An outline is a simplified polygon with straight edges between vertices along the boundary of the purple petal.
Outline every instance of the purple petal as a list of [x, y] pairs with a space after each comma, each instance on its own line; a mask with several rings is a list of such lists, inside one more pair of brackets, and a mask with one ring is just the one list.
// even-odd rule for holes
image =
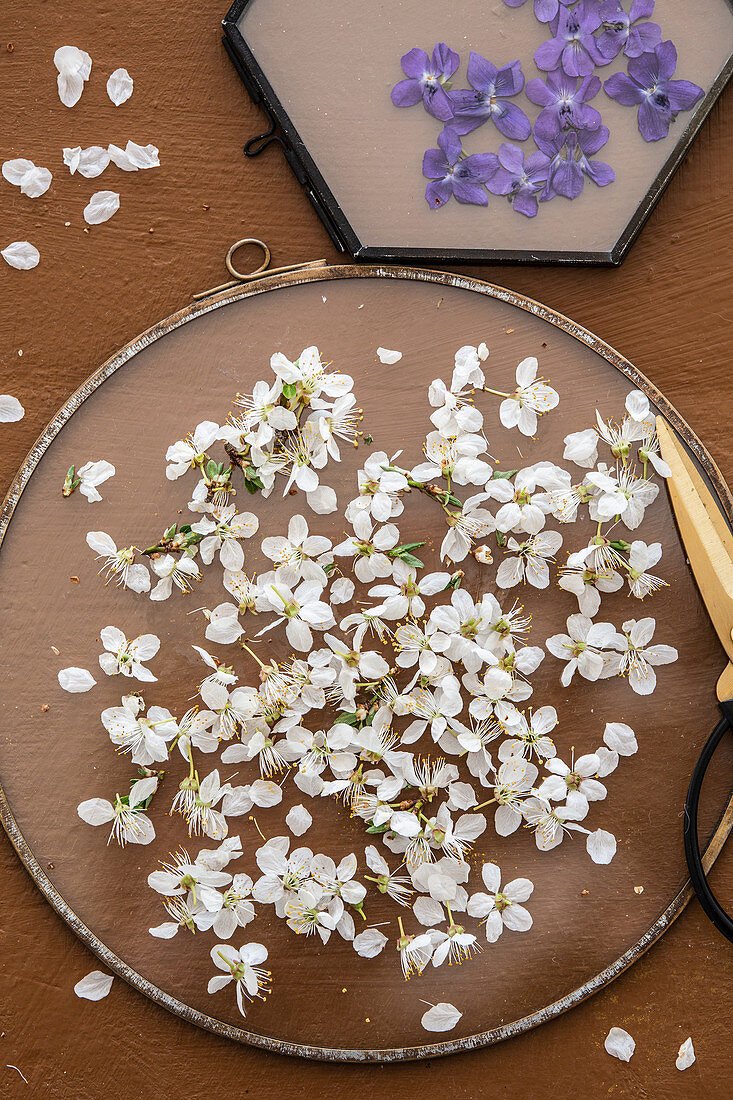
[[494, 65], [481, 55], [471, 50], [467, 70], [467, 78], [470, 85], [478, 91], [493, 95], [498, 70]]
[[597, 95], [601, 88], [601, 79], [594, 75], [583, 78], [579, 86], [575, 96], [579, 103], [586, 103], [593, 99]]
[[498, 159], [496, 154], [490, 153], [472, 154], [458, 164], [454, 172], [455, 187], [460, 183], [485, 183], [495, 171], [498, 165]]
[[597, 45], [599, 51], [606, 61], [611, 61], [617, 57], [624, 47], [628, 40], [628, 35], [626, 30], [619, 31], [609, 27], [598, 39]]
[[535, 52], [534, 57], [535, 63], [540, 70], [550, 71], [558, 67], [563, 50], [565, 46], [565, 40], [560, 38], [553, 38], [542, 43]]
[[467, 181], [458, 181], [454, 181], [453, 192], [455, 198], [459, 203], [464, 204], [480, 205], [484, 206], [488, 205], [488, 195], [485, 188], [478, 184]]
[[538, 151], [529, 155], [526, 159], [524, 167], [525, 174], [533, 181], [546, 180], [550, 163], [550, 158], [543, 153]]
[[684, 80], [673, 80], [667, 82], [664, 90], [669, 102], [671, 109], [674, 113], [685, 110], [689, 110], [704, 94], [703, 89], [691, 82]]
[[658, 61], [660, 77], [664, 80], [668, 80], [672, 77], [676, 69], [677, 63], [677, 51], [672, 41], [668, 40], [659, 44], [655, 49], [655, 55]]
[[659, 140], [667, 136], [672, 117], [671, 112], [668, 108], [653, 106], [649, 100], [645, 99], [639, 107], [638, 126], [644, 140], [649, 142]]
[[516, 60], [499, 69], [495, 81], [495, 94], [500, 97], [511, 96], [519, 93], [524, 86], [525, 80], [521, 65], [521, 61]]
[[575, 161], [559, 161], [553, 171], [551, 179], [553, 188], [556, 193], [570, 199], [576, 198], [583, 191], [583, 172]]
[[540, 106], [545, 107], [555, 102], [556, 97], [546, 83], [539, 78], [535, 78], [527, 82], [525, 89], [525, 93], [528, 99], [533, 103]]
[[535, 126], [534, 136], [536, 143], [541, 152], [551, 158], [555, 156], [561, 150], [565, 143], [565, 135], [559, 132], [549, 135], [538, 131]]
[[627, 67], [628, 74], [641, 88], [649, 89], [656, 85], [660, 78], [660, 66], [657, 53], [661, 46], [653, 52], [648, 52], [629, 60]]
[[426, 111], [431, 115], [440, 121], [446, 122], [453, 117], [453, 105], [448, 95], [442, 85], [434, 83], [424, 85], [423, 92], [423, 101]]
[[535, 217], [538, 211], [538, 204], [536, 196], [530, 192], [528, 188], [522, 188], [516, 194], [513, 201], [513, 207], [515, 211], [527, 217]]
[[448, 47], [446, 43], [437, 43], [432, 52], [432, 63], [433, 71], [444, 79], [450, 79], [460, 64], [460, 58], [457, 52]]
[[422, 81], [425, 74], [431, 70], [430, 61], [427, 54], [424, 50], [417, 48], [413, 48], [401, 57], [401, 65], [404, 73], [408, 77]]
[[518, 8], [522, 6], [527, 0], [503, 0], [507, 7], [508, 6], [512, 8]]
[[423, 96], [422, 86], [418, 80], [412, 78], [408, 78], [397, 83], [392, 90], [391, 95], [392, 102], [399, 107], [406, 107], [413, 106], [422, 100]]
[[557, 15], [559, 4], [558, 0], [534, 0], [534, 14], [538, 21], [542, 23], [548, 23]]
[[569, 75], [575, 77], [592, 75], [596, 63], [604, 64], [608, 61], [597, 53], [598, 61], [593, 59], [587, 49], [574, 42], [565, 45], [561, 57], [563, 70]]
[[434, 180], [443, 179], [448, 173], [450, 166], [443, 151], [439, 149], [429, 149], [424, 153], [422, 170], [424, 176]]
[[561, 133], [562, 127], [560, 117], [556, 109], [552, 108], [547, 108], [540, 112], [535, 122], [534, 129], [535, 140], [539, 143], [540, 139], [546, 142], [551, 142]]
[[530, 121], [518, 105], [504, 101], [498, 101], [497, 106], [498, 110], [492, 117], [497, 128], [505, 137], [517, 140], [524, 140], [529, 137], [532, 129]]
[[462, 150], [462, 144], [456, 131], [451, 127], [446, 127], [438, 136], [437, 141], [439, 146], [443, 151], [449, 164], [454, 165], [461, 154]]
[[614, 170], [607, 164], [603, 162], [593, 161], [588, 161], [585, 168], [586, 174], [599, 186], [605, 186], [613, 182], [616, 179]]
[[524, 168], [524, 155], [522, 150], [516, 145], [509, 143], [503, 143], [499, 146], [498, 153], [498, 160], [502, 167], [508, 171], [520, 176]]
[[577, 142], [585, 156], [592, 156], [607, 143], [610, 135], [609, 129], [603, 125], [594, 130], [582, 130], [577, 132]]
[[643, 88], [628, 76], [622, 73], [615, 73], [605, 81], [603, 86], [605, 93], [621, 104], [627, 106], [631, 106], [641, 103], [645, 97]]
[[431, 209], [436, 209], [446, 204], [452, 195], [452, 185], [450, 181], [446, 180], [432, 181], [426, 186], [425, 197], [427, 202]]
[[498, 167], [492, 175], [487, 184], [489, 190], [494, 194], [500, 196], [504, 196], [510, 194], [514, 187], [516, 177], [514, 173], [502, 167]]
[[625, 55], [631, 58], [640, 56], [643, 52], [652, 52], [661, 42], [662, 35], [661, 28], [658, 24], [649, 22], [630, 29], [629, 37], [624, 50]]
[[629, 18], [632, 23], [640, 19], [645, 19], [650, 17], [653, 13], [655, 4], [654, 0], [633, 0], [629, 12]]

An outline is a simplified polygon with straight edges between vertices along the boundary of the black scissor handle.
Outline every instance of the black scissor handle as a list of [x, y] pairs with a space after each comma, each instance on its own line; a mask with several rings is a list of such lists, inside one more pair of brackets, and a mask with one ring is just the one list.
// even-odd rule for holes
[[684, 824], [684, 846], [691, 882], [704, 911], [721, 933], [733, 942], [733, 920], [720, 904], [709, 886], [702, 863], [698, 834], [698, 812], [700, 795], [705, 774], [716, 749], [726, 732], [733, 731], [733, 700], [719, 702], [722, 717], [710, 736], [702, 751], [692, 774], [685, 805]]

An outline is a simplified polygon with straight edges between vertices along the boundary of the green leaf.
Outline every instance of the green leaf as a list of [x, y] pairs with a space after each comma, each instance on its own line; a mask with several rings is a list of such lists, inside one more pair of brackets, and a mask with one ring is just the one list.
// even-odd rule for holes
[[510, 479], [515, 476], [518, 471], [517, 469], [512, 469], [514, 470], [502, 471], [495, 470], [492, 476], [492, 480], [505, 479]]
[[403, 562], [409, 566], [417, 569], [420, 568], [424, 568], [424, 563], [414, 555], [408, 552], [401, 552], [398, 556]]
[[370, 825], [366, 830], [367, 833], [372, 834], [382, 834], [386, 832], [389, 827], [387, 823], [383, 825], [379, 826]]
[[370, 446], [373, 442], [373, 437], [370, 433], [369, 435], [364, 436], [364, 443]]
[[610, 543], [610, 546], [614, 549], [622, 553], [627, 553], [631, 547], [629, 543], [623, 540], [618, 540]]
[[285, 397], [289, 400], [293, 399], [296, 395], [297, 391], [297, 388], [295, 384], [284, 383], [282, 392]]
[[357, 725], [359, 720], [356, 713], [348, 713], [344, 712], [336, 716], [335, 722], [355, 726]]
[[496, 538], [498, 546], [504, 547], [506, 543], [506, 539], [505, 535], [498, 531], [496, 533]]

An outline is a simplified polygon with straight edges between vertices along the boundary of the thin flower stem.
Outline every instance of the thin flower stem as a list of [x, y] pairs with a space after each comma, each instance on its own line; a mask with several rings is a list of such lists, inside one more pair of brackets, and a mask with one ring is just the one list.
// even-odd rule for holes
[[507, 398], [513, 396], [509, 393], [495, 390], [485, 386], [484, 387], [480, 387], [484, 392], [488, 392], [498, 396], [501, 396]]
[[240, 641], [240, 647], [251, 655], [260, 666], [260, 667], [264, 669], [265, 665], [259, 657], [251, 649], [246, 643]]

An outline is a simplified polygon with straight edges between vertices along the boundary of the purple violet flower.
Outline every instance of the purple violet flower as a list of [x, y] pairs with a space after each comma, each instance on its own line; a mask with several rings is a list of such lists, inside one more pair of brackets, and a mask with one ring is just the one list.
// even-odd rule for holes
[[525, 140], [531, 134], [531, 125], [528, 118], [518, 105], [508, 102], [507, 98], [518, 94], [524, 86], [524, 77], [519, 59], [499, 68], [477, 53], [471, 51], [467, 68], [467, 79], [473, 90], [457, 90], [449, 93], [455, 116], [450, 125], [460, 135], [469, 134], [491, 117], [501, 134], [516, 140]]
[[572, 200], [579, 196], [584, 187], [584, 175], [588, 177], [599, 186], [606, 186], [615, 180], [615, 172], [608, 164], [588, 159], [608, 142], [609, 130], [604, 125], [592, 130], [560, 132], [551, 141], [535, 133], [535, 139], [540, 150], [551, 158], [546, 187], [540, 197], [540, 201], [549, 201], [558, 194]]
[[559, 70], [547, 75], [546, 81], [536, 78], [527, 83], [525, 92], [530, 101], [543, 108], [535, 123], [535, 131], [550, 139], [560, 131], [571, 128], [582, 129], [596, 129], [601, 123], [601, 115], [595, 108], [588, 106], [588, 101], [594, 98], [600, 90], [602, 81], [596, 76], [583, 77], [580, 82]]
[[537, 194], [541, 191], [547, 180], [550, 163], [550, 158], [542, 152], [531, 153], [525, 160], [523, 150], [512, 143], [502, 143], [499, 148], [497, 158], [497, 165], [488, 183], [489, 190], [495, 195], [507, 195], [511, 197], [515, 211], [531, 218], [537, 214], [538, 210]]
[[425, 110], [440, 121], [446, 121], [452, 117], [453, 111], [447, 92], [450, 86], [450, 79], [457, 69], [460, 61], [459, 55], [444, 43], [437, 43], [433, 49], [431, 59], [423, 49], [413, 48], [401, 57], [401, 65], [407, 79], [398, 82], [392, 90], [391, 97], [394, 104], [399, 107], [413, 106], [422, 100]]
[[554, 36], [540, 45], [533, 56], [539, 69], [549, 72], [561, 67], [568, 76], [591, 76], [596, 65], [604, 65], [609, 62], [599, 51], [594, 34], [601, 24], [601, 17], [597, 0], [583, 0], [572, 12], [564, 7], [560, 9], [550, 28]]
[[462, 146], [460, 137], [452, 127], [446, 127], [437, 138], [439, 148], [426, 150], [423, 161], [423, 173], [430, 181], [426, 188], [425, 196], [429, 206], [434, 210], [443, 205], [453, 196], [460, 204], [488, 205], [488, 196], [484, 186], [495, 169], [497, 161], [495, 154], [473, 154], [462, 159]]
[[658, 23], [644, 22], [638, 26], [634, 25], [640, 20], [647, 20], [653, 13], [655, 0], [633, 0], [628, 14], [618, 0], [604, 0], [600, 9], [603, 31], [598, 40], [598, 48], [602, 55], [609, 60], [616, 58], [622, 51], [628, 57], [637, 57], [646, 52], [652, 52], [661, 41], [662, 33]]
[[[567, 6], [575, 2], [572, 0], [534, 0], [534, 14], [538, 21], [542, 23], [549, 23], [557, 14], [560, 6]], [[504, 4], [512, 8], [522, 7], [526, 0], [504, 0]]]
[[658, 44], [653, 51], [628, 60], [628, 74], [615, 73], [604, 82], [604, 90], [613, 99], [625, 106], [638, 106], [638, 128], [645, 141], [657, 141], [667, 136], [672, 122], [679, 112], [690, 109], [704, 94], [703, 89], [691, 82], [684, 80], [671, 80], [677, 65], [677, 52], [671, 40]]

